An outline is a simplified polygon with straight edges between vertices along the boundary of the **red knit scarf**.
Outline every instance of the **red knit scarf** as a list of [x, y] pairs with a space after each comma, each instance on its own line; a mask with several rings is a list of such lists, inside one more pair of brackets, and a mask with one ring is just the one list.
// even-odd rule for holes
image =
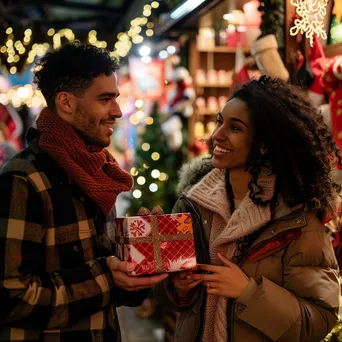
[[40, 134], [39, 146], [51, 156], [81, 188], [100, 208], [107, 216], [114, 206], [117, 196], [122, 192], [130, 190], [133, 184], [132, 178], [128, 173], [121, 169], [116, 161], [108, 151], [98, 146], [93, 145], [89, 146], [81, 139], [71, 125], [47, 108], [42, 110], [37, 122], [37, 128]]

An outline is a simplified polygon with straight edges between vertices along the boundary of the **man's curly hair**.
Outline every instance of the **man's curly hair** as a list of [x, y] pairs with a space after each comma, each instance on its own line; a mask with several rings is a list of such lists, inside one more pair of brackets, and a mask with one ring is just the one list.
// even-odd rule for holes
[[[269, 204], [259, 197], [263, 190], [258, 183], [258, 178], [262, 170], [266, 168], [277, 177], [275, 193], [270, 205], [276, 204], [276, 198], [280, 195], [285, 203], [290, 207], [303, 204], [310, 210], [316, 211], [319, 219], [337, 216], [337, 200], [340, 187], [331, 177], [332, 163], [336, 158], [337, 149], [330, 132], [319, 111], [311, 106], [304, 98], [301, 90], [278, 79], [263, 76], [258, 80], [253, 80], [234, 93], [232, 97], [241, 99], [248, 106], [253, 129], [252, 143], [246, 166], [252, 177], [249, 186], [251, 199], [256, 205], [263, 206]], [[245, 249], [239, 241], [237, 253], [241, 255]], [[253, 237], [249, 236], [243, 243], [249, 245]], [[231, 187], [227, 184], [227, 193], [231, 200]], [[267, 153], [262, 153], [262, 149]]]
[[34, 81], [38, 86], [45, 98], [49, 108], [55, 109], [55, 100], [56, 96], [59, 92], [64, 91], [71, 93], [77, 96], [82, 96], [83, 92], [91, 85], [93, 79], [101, 75], [109, 76], [119, 68], [118, 61], [110, 56], [109, 52], [91, 45], [82, 44], [77, 41], [65, 45], [55, 51], [48, 53], [37, 62], [34, 74]]

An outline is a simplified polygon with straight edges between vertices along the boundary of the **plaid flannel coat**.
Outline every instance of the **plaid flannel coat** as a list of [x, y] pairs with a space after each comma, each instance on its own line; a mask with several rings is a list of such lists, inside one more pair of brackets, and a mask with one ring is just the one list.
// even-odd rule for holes
[[17, 155], [1, 169], [0, 176], [0, 341], [95, 341], [109, 341], [113, 342], [121, 340], [115, 307], [122, 305], [139, 306], [147, 295], [147, 291], [129, 292], [114, 287], [112, 275], [106, 263], [106, 256], [113, 254], [109, 236], [113, 229], [111, 223], [115, 216], [114, 210], [107, 218], [97, 207], [67, 175], [63, 169], [47, 154], [38, 147], [39, 133], [31, 128], [29, 134], [29, 147]]

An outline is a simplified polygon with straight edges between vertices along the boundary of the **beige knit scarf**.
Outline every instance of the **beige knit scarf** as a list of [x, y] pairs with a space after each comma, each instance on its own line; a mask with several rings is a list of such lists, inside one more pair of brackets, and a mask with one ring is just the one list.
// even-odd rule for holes
[[[188, 197], [196, 203], [205, 208], [213, 212], [213, 216], [209, 244], [211, 264], [223, 266], [217, 255], [219, 252], [231, 259], [236, 248], [236, 241], [240, 238], [250, 234], [264, 226], [271, 218], [271, 211], [270, 206], [263, 207], [255, 205], [247, 194], [239, 206], [231, 216], [225, 186], [225, 170], [214, 169], [189, 191]], [[228, 338], [227, 323], [227, 298], [214, 295], [208, 295], [207, 299], [204, 324], [203, 342], [227, 342]], [[259, 176], [258, 183], [262, 188], [263, 192], [260, 197], [264, 200], [268, 200], [272, 199], [275, 188], [275, 175], [270, 176], [264, 172]]]

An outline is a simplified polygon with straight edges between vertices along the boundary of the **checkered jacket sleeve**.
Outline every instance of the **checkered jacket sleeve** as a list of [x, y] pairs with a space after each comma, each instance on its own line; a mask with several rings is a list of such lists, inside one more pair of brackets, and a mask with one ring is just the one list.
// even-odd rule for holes
[[51, 273], [41, 273], [44, 268], [44, 230], [42, 224], [42, 201], [32, 184], [24, 177], [12, 175], [0, 178], [0, 325], [15, 326], [16, 328], [33, 329], [62, 328], [82, 318], [93, 314], [110, 304], [110, 293], [114, 285], [112, 277], [105, 258], [99, 258], [89, 262], [76, 269], [69, 269]]

